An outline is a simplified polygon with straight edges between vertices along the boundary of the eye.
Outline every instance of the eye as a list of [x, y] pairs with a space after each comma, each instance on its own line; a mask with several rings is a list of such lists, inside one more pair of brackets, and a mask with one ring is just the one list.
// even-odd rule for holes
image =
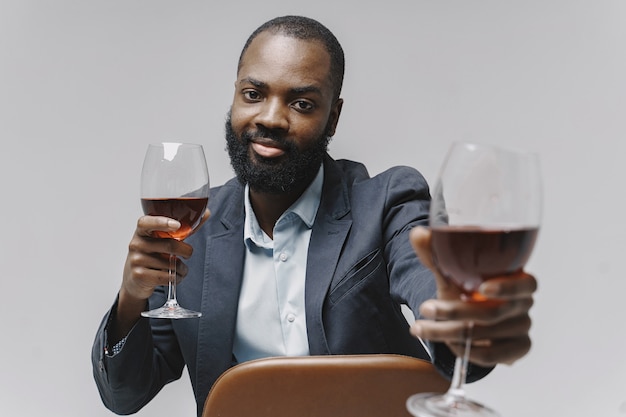
[[305, 100], [298, 100], [293, 103], [293, 107], [294, 107], [299, 111], [304, 112], [308, 112], [312, 111], [315, 107], [314, 104], [309, 101]]
[[261, 99], [261, 95], [258, 91], [254, 90], [244, 90], [242, 93], [245, 99], [249, 101], [257, 101]]

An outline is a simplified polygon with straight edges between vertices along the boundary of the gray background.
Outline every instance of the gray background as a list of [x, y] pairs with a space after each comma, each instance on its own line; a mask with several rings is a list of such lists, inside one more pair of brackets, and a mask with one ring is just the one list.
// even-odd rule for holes
[[[118, 290], [127, 245], [140, 212], [138, 189], [142, 157], [148, 142], [174, 140], [204, 143], [214, 186], [232, 176], [223, 142], [223, 120], [231, 102], [237, 57], [248, 34], [266, 19], [283, 14], [304, 14], [319, 19], [335, 32], [347, 52], [344, 112], [331, 147], [331, 155], [365, 161], [373, 174], [395, 164], [413, 165], [433, 182], [447, 146], [455, 140], [474, 140], [535, 150], [542, 155], [545, 180], [545, 223], [528, 267], [541, 281], [532, 313], [534, 345], [529, 355], [512, 366], [501, 366], [486, 379], [469, 386], [470, 395], [500, 410], [504, 416], [626, 416], [624, 288], [621, 264], [626, 246], [624, 208], [626, 125], [626, 2], [622, 0], [485, 0], [287, 1], [41, 0], [0, 0], [0, 162], [2, 238], [1, 271], [0, 415], [7, 416], [110, 416], [102, 405], [91, 376], [90, 349], [96, 327]], [[193, 416], [195, 407], [187, 376], [167, 387], [138, 416]]]

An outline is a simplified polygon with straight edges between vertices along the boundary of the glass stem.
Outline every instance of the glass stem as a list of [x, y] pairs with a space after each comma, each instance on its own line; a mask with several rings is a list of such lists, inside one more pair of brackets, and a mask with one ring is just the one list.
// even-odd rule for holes
[[456, 358], [454, 371], [450, 387], [446, 394], [447, 401], [452, 403], [465, 399], [465, 392], [464, 387], [466, 380], [468, 367], [469, 355], [471, 347], [472, 334], [473, 326], [473, 322], [469, 322], [466, 331], [465, 343], [463, 355]]
[[169, 260], [169, 275], [168, 294], [167, 303], [166, 303], [169, 307], [173, 307], [177, 305], [176, 292], [176, 256], [170, 253]]

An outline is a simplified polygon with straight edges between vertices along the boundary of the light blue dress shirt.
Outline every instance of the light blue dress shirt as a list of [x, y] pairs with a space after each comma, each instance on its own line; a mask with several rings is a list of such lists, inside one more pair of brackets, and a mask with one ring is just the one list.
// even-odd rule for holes
[[273, 356], [303, 356], [309, 354], [306, 321], [304, 292], [308, 247], [313, 224], [320, 203], [323, 181], [323, 164], [314, 180], [301, 196], [277, 221], [273, 230], [273, 240], [264, 232], [259, 225], [249, 200], [249, 187], [245, 187], [245, 213], [244, 240], [247, 249], [246, 253], [242, 286], [240, 294], [233, 351], [237, 363], [259, 358]]

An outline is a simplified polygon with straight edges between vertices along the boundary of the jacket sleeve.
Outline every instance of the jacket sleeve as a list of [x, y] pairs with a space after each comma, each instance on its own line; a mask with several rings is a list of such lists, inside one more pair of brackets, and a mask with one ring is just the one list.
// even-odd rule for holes
[[107, 327], [112, 315], [116, 312], [117, 301], [104, 317], [97, 332], [92, 349], [92, 359], [93, 375], [102, 400], [105, 406], [116, 414], [125, 415], [137, 412], [151, 400], [168, 382], [181, 378], [184, 363], [169, 320], [165, 320], [141, 318], [130, 332], [120, 352], [114, 355], [107, 354]]
[[[387, 204], [385, 208], [384, 231], [386, 244], [385, 252], [388, 263], [390, 282], [390, 290], [394, 298], [399, 302], [408, 306], [412, 311], [416, 318], [420, 318], [419, 307], [426, 300], [436, 297], [436, 283], [431, 271], [422, 264], [417, 257], [409, 241], [409, 233], [412, 228], [418, 226], [427, 226], [430, 206], [430, 192], [426, 181], [420, 173], [413, 168], [405, 167], [400, 167], [387, 172], [388, 178], [386, 191], [387, 199]], [[425, 341], [433, 362], [437, 368], [444, 376], [451, 378], [454, 367], [455, 357], [445, 344]], [[472, 382], [482, 378], [490, 372], [494, 367], [481, 367], [470, 363], [468, 367], [467, 382]]]

